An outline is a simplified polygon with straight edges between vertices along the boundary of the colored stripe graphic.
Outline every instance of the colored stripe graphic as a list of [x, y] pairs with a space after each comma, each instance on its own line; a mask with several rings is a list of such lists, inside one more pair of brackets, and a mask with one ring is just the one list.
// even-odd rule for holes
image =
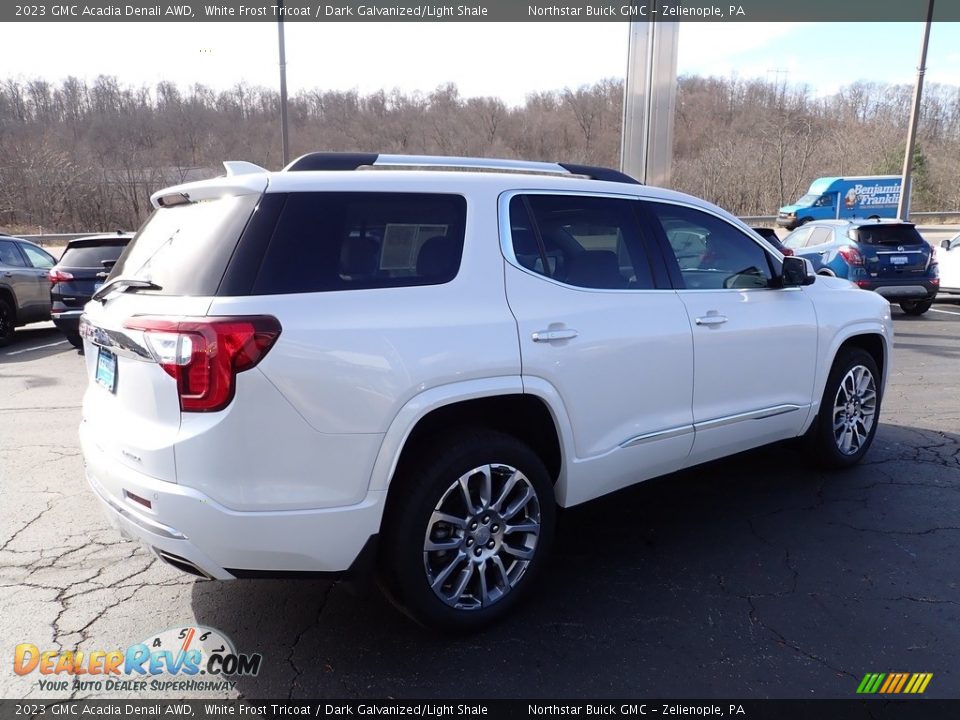
[[866, 673], [857, 688], [856, 693], [861, 694], [923, 694], [933, 677], [933, 673]]

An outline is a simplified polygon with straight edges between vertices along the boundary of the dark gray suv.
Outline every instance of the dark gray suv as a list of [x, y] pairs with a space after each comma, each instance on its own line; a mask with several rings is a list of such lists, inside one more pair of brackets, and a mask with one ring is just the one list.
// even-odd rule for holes
[[12, 340], [15, 328], [29, 323], [49, 320], [51, 307], [49, 269], [57, 262], [54, 257], [34, 243], [8, 235], [0, 235], [0, 346], [6, 345]]

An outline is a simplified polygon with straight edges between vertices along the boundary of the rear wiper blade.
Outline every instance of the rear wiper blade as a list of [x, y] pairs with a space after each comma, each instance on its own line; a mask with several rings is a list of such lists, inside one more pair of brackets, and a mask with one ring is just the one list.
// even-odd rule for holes
[[151, 281], [137, 278], [121, 277], [117, 277], [105, 284], [93, 294], [92, 300], [98, 300], [102, 301], [108, 292], [113, 288], [119, 287], [155, 290], [161, 290], [162, 287]]

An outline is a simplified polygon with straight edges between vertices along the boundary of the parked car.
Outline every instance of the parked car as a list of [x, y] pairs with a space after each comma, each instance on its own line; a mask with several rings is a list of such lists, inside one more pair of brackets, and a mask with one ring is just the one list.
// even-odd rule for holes
[[783, 245], [778, 236], [773, 228], [765, 227], [752, 227], [751, 229], [762, 237], [784, 255], [792, 255], [793, 251]]
[[39, 246], [29, 241], [8, 235], [0, 235], [0, 346], [6, 345], [13, 339], [15, 328], [26, 324], [50, 319], [50, 302], [48, 270], [56, 262], [55, 258]]
[[940, 288], [938, 298], [945, 299], [957, 299], [953, 296], [960, 296], [960, 233], [950, 238], [941, 242], [937, 256], [940, 275]]
[[934, 250], [922, 237], [912, 223], [895, 220], [834, 220], [809, 223], [793, 231], [784, 239], [783, 244], [798, 256], [810, 260], [819, 274], [849, 279], [861, 288], [875, 291], [892, 302], [897, 302], [906, 314], [921, 315], [928, 310], [937, 294], [940, 284], [938, 264]]
[[245, 162], [227, 162], [227, 176], [155, 192], [154, 211], [86, 308], [81, 324], [89, 383], [84, 397], [80, 437], [88, 482], [114, 524], [180, 570], [219, 580], [283, 574], [356, 571], [370, 563], [396, 604], [421, 623], [452, 629], [478, 628], [509, 613], [547, 568], [557, 507], [573, 506], [640, 481], [786, 438], [802, 438], [823, 466], [848, 467], [863, 458], [874, 437], [893, 348], [889, 304], [843, 280], [816, 276], [808, 260], [775, 254], [741, 220], [698, 198], [638, 184], [618, 171], [576, 165], [483, 159], [313, 153], [273, 173]]
[[79, 334], [79, 320], [84, 306], [103, 282], [132, 237], [130, 233], [117, 232], [112, 234], [96, 235], [69, 241], [58, 263], [49, 270], [51, 309], [51, 316], [54, 323], [72, 345], [82, 349], [82, 341]]

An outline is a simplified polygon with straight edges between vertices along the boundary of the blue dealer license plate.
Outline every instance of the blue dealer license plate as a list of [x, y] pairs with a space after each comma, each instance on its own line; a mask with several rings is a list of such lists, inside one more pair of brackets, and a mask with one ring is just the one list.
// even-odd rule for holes
[[115, 355], [107, 350], [100, 348], [99, 351], [95, 375], [95, 381], [108, 389], [111, 393], [115, 393], [116, 388], [117, 364]]

